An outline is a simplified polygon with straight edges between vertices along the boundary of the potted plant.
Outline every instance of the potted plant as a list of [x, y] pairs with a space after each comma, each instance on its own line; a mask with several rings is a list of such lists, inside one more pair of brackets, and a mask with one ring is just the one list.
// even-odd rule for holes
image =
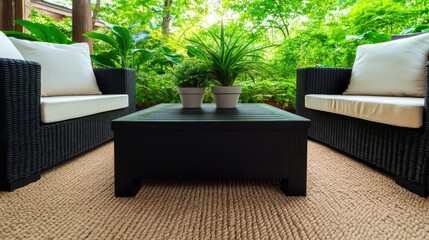
[[183, 108], [200, 108], [202, 104], [205, 92], [205, 90], [208, 85], [208, 80], [211, 76], [209, 69], [206, 64], [200, 61], [195, 61], [185, 60], [179, 65], [175, 68], [174, 74], [179, 93]]
[[194, 39], [187, 39], [194, 45], [188, 47], [188, 52], [197, 57], [207, 64], [214, 80], [219, 86], [212, 87], [212, 92], [214, 95], [215, 101], [218, 108], [236, 108], [242, 87], [238, 86], [234, 86], [234, 82], [240, 74], [248, 74], [253, 80], [255, 75], [264, 72], [268, 72], [268, 64], [261, 62], [263, 50], [272, 46], [258, 47], [252, 47], [253, 40], [247, 41], [243, 41], [243, 34], [235, 35], [235, 33], [229, 34], [226, 33], [223, 23], [221, 23], [220, 34], [216, 34], [208, 30], [209, 38], [207, 42], [198, 36]]

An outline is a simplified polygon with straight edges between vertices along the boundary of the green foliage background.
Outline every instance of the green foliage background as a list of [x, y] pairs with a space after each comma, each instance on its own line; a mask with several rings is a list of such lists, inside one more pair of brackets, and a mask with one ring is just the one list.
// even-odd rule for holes
[[[265, 61], [277, 67], [272, 76], [258, 79], [254, 82], [244, 77], [238, 79], [236, 85], [243, 85], [242, 102], [263, 102], [274, 100], [286, 105], [295, 101], [295, 76], [296, 68], [312, 66], [337, 67], [352, 67], [357, 45], [361, 44], [382, 42], [390, 39], [390, 35], [416, 31], [429, 31], [429, 0], [291, 0], [199, 0], [173, 1], [171, 7], [165, 8], [165, 0], [118, 0], [114, 1], [102, 0], [99, 18], [104, 21], [126, 27], [138, 22], [137, 31], [148, 31], [152, 39], [137, 47], [143, 49], [153, 50], [157, 53], [140, 65], [138, 70], [137, 89], [138, 103], [147, 106], [161, 102], [179, 102], [172, 76], [176, 66], [183, 58], [187, 58], [186, 47], [189, 43], [185, 40], [196, 34], [203, 36], [207, 29], [216, 31], [222, 18], [227, 30], [238, 29], [244, 36], [243, 41], [253, 40], [255, 46], [278, 45], [278, 47], [267, 50]], [[167, 37], [163, 35], [161, 29], [163, 18], [167, 13], [171, 14], [170, 33]], [[109, 50], [109, 45], [95, 40], [94, 47], [96, 53]], [[65, 32], [69, 31], [69, 19], [58, 25]], [[98, 29], [97, 32], [108, 34], [108, 29]], [[69, 2], [69, 0], [56, 0], [56, 2]], [[34, 18], [42, 19], [37, 14], [33, 14]], [[169, 60], [171, 54], [175, 57], [174, 61]], [[205, 101], [211, 101], [210, 97]]]

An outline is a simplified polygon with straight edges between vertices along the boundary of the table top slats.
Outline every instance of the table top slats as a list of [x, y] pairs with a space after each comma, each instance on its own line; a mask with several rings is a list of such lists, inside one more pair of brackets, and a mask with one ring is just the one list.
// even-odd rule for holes
[[244, 128], [250, 127], [255, 128], [310, 128], [310, 120], [289, 112], [284, 111], [266, 104], [239, 104], [236, 109], [219, 109], [213, 104], [203, 104], [202, 108], [194, 109], [183, 109], [181, 104], [160, 104], [155, 106], [117, 119], [112, 122], [113, 129], [118, 128], [136, 129], [139, 128], [153, 128], [157, 126], [165, 128], [175, 128], [182, 127], [187, 128], [192, 122], [192, 127], [198, 128]]
[[284, 121], [299, 120], [305, 119], [294, 114], [286, 112], [264, 104], [239, 104], [238, 108], [234, 109], [218, 109], [212, 104], [204, 104], [202, 108], [192, 109], [183, 109], [180, 104], [162, 104], [154, 107], [154, 110], [149, 109], [141, 111], [132, 118], [133, 121], [256, 121], [269, 121], [280, 120]]

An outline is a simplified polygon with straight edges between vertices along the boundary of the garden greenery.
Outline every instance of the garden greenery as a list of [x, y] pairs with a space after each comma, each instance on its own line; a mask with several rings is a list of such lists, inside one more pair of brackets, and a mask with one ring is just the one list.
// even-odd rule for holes
[[[148, 106], [162, 102], [179, 102], [174, 74], [178, 64], [187, 60], [185, 56], [188, 51], [189, 38], [200, 42], [201, 52], [205, 51], [204, 43], [212, 51], [218, 47], [215, 42], [221, 42], [219, 32], [220, 19], [224, 20], [225, 32], [231, 32], [240, 40], [236, 43], [243, 47], [250, 42], [252, 46], [280, 46], [263, 50], [266, 52], [264, 62], [276, 67], [268, 77], [257, 74], [232, 74], [228, 72], [217, 72], [226, 76], [225, 85], [235, 84], [243, 87], [240, 102], [257, 102], [278, 101], [283, 105], [294, 104], [296, 69], [302, 67], [352, 67], [357, 45], [389, 41], [391, 34], [402, 34], [416, 32], [429, 32], [429, 0], [368, 0], [364, 1], [348, 0], [335, 1], [325, 0], [291, 1], [237, 0], [214, 0], [172, 1], [171, 5], [165, 6], [163, 1], [155, 0], [117, 0], [115, 1], [103, 1], [98, 15], [101, 20], [116, 24], [95, 30], [98, 34], [103, 34], [115, 40], [125, 39], [125, 46], [110, 40], [103, 41], [100, 36], [94, 38], [94, 62], [96, 67], [133, 67], [137, 72], [137, 101], [139, 105]], [[61, 23], [56, 23], [42, 15], [32, 12], [32, 22], [56, 27], [70, 39], [71, 31], [69, 19]], [[46, 37], [43, 32], [52, 31], [58, 32], [49, 27], [43, 31], [33, 30], [29, 24], [29, 38], [40, 41], [62, 42], [63, 37]], [[243, 58], [247, 61], [258, 60], [261, 54], [255, 56]], [[212, 101], [212, 95], [206, 94], [206, 102]], [[139, 23], [127, 29], [130, 23]], [[44, 27], [35, 24], [35, 29]]]

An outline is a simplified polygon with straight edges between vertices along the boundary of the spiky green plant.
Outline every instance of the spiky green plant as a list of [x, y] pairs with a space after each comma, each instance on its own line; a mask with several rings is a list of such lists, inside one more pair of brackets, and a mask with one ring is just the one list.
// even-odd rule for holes
[[243, 34], [237, 35], [233, 33], [227, 36], [223, 22], [221, 25], [220, 34], [216, 34], [211, 31], [207, 31], [210, 37], [209, 42], [205, 42], [203, 39], [196, 35], [194, 39], [189, 39], [187, 40], [193, 44], [187, 47], [189, 54], [197, 57], [206, 63], [209, 67], [215, 80], [222, 86], [232, 86], [237, 78], [241, 74], [247, 74], [254, 80], [255, 75], [269, 72], [270, 65], [262, 61], [263, 59], [262, 53], [266, 49], [273, 46], [252, 47], [253, 40], [242, 42]]

